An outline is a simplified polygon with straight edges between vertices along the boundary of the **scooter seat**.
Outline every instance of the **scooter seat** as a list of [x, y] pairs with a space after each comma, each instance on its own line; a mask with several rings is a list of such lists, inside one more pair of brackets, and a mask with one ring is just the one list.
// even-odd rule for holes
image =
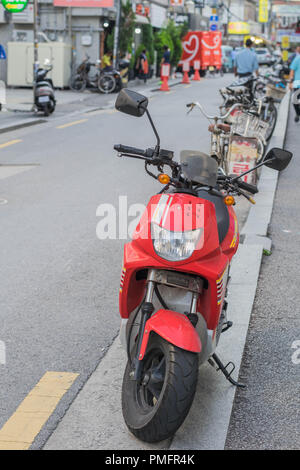
[[223, 242], [229, 230], [230, 220], [228, 208], [223, 201], [221, 197], [209, 194], [207, 191], [199, 189], [198, 192], [198, 197], [212, 202], [215, 206], [218, 229], [219, 239], [220, 244]]

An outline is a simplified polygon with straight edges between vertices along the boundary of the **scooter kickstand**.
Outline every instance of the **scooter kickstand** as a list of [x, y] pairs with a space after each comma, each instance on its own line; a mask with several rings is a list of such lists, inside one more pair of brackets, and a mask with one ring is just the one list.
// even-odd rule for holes
[[[218, 367], [217, 371], [220, 370], [229, 382], [233, 385], [240, 388], [246, 388], [246, 385], [245, 385], [234, 380], [231, 376], [233, 372], [235, 369], [235, 365], [233, 362], [229, 362], [225, 367], [224, 365], [216, 354], [215, 353], [211, 356], [213, 360], [214, 360]], [[231, 364], [232, 368], [230, 372], [229, 373], [227, 369]], [[211, 365], [212, 365], [210, 361], [209, 361]]]

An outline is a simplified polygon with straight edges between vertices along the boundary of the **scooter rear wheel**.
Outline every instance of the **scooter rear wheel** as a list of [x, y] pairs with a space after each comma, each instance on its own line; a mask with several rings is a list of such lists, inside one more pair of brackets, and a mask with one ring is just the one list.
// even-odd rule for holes
[[138, 438], [146, 442], [158, 442], [173, 436], [185, 419], [189, 411], [193, 401], [196, 389], [198, 374], [198, 354], [180, 349], [154, 334], [150, 339], [148, 348], [145, 356], [142, 377], [141, 381], [133, 381], [130, 377], [131, 368], [129, 362], [125, 371], [122, 390], [122, 407], [124, 419], [129, 430]]
[[80, 74], [78, 74], [70, 78], [70, 89], [73, 91], [79, 92], [83, 92], [86, 88], [87, 84], [86, 80], [82, 78]]

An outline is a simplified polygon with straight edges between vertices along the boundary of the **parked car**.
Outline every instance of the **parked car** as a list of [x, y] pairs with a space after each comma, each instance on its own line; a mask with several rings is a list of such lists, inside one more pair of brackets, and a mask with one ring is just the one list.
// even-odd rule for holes
[[258, 64], [261, 65], [273, 65], [271, 64], [275, 63], [276, 59], [267, 48], [257, 48], [256, 47], [255, 52], [257, 56]]

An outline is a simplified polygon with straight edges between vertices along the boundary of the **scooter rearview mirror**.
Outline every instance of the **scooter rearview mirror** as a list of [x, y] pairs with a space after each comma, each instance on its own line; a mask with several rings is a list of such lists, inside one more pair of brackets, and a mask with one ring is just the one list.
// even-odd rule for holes
[[275, 170], [280, 171], [284, 170], [289, 164], [293, 156], [293, 154], [289, 151], [278, 148], [272, 148], [267, 154], [264, 161], [265, 165], [266, 166], [270, 168]]
[[126, 89], [122, 89], [119, 94], [116, 101], [115, 106], [117, 110], [126, 114], [134, 116], [139, 117], [143, 116], [147, 108], [148, 104], [148, 98], [142, 95], [131, 90]]

